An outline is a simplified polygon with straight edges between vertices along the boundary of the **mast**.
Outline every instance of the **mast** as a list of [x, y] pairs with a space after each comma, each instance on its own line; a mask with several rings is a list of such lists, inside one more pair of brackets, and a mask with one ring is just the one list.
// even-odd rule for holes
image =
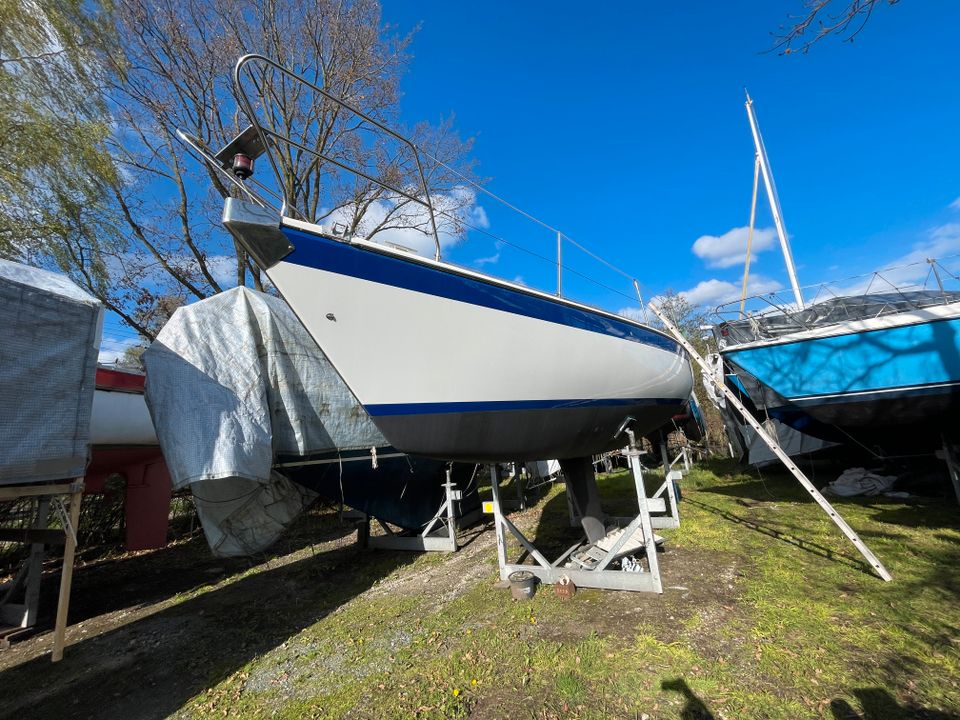
[[751, 129], [772, 215], [774, 220], [791, 285], [797, 306], [800, 310], [805, 307], [798, 283], [792, 254], [782, 216], [780, 205], [768, 160], [753, 108], [753, 102], [746, 90], [746, 107], [750, 123]]

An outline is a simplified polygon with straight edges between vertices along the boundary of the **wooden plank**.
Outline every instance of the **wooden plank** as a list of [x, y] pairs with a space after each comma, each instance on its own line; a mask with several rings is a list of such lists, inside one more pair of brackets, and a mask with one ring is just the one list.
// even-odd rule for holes
[[0, 528], [0, 542], [14, 542], [28, 544], [61, 545], [66, 545], [66, 535], [63, 530], [53, 529], [19, 528]]
[[[34, 497], [54, 495], [64, 495], [74, 493], [76, 483], [51, 485], [13, 485], [0, 487], [0, 501], [16, 500], [26, 497]], [[82, 489], [82, 482], [80, 486]]]
[[0, 624], [0, 650], [5, 650], [9, 648], [11, 641], [25, 638], [35, 631], [31, 628], [25, 628], [18, 625], [14, 626], [4, 625]]
[[71, 495], [69, 517], [74, 533], [73, 535], [67, 534], [67, 540], [65, 548], [58, 605], [54, 635], [54, 644], [52, 654], [52, 661], [57, 662], [62, 660], [69, 604], [76, 547], [76, 535], [78, 531], [83, 485], [82, 481], [78, 483], [79, 488]]
[[[39, 615], [40, 593], [44, 555], [44, 544], [34, 543], [31, 548], [24, 600], [27, 609], [23, 623], [24, 627], [32, 627], [36, 622]], [[51, 498], [46, 496], [38, 499], [37, 516], [33, 529], [40, 532], [47, 530]], [[64, 543], [66, 535], [61, 531], [64, 537]]]

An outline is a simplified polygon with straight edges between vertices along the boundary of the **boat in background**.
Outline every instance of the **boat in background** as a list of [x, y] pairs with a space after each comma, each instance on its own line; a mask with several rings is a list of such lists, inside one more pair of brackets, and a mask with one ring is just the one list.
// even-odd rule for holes
[[[213, 158], [196, 140], [180, 134], [215, 167], [224, 170], [245, 197], [225, 199], [223, 222], [239, 244], [255, 259], [393, 447], [402, 452], [443, 459], [482, 462], [585, 458], [624, 445], [622, 430], [629, 425], [639, 435], [661, 426], [682, 411], [692, 389], [692, 368], [681, 347], [665, 333], [622, 316], [530, 288], [442, 262], [435, 212], [423, 174], [419, 149], [408, 140], [315, 85], [261, 56], [246, 56], [237, 63], [235, 80], [241, 102], [254, 125]], [[297, 148], [384, 187], [387, 191], [425, 209], [437, 251], [431, 259], [402, 248], [346, 233], [336, 227], [299, 220], [285, 198], [279, 212], [244, 186], [255, 156], [265, 153], [276, 171], [273, 146], [291, 142], [289, 137], [261, 125], [239, 79], [244, 66], [257, 62], [318, 94], [409, 146], [421, 171], [419, 191], [394, 187], [299, 144]], [[522, 353], [501, 350], [522, 346]]]
[[[727, 375], [734, 378], [761, 415], [772, 418], [810, 436], [883, 451], [940, 447], [943, 432], [960, 406], [960, 293], [944, 289], [944, 275], [957, 280], [950, 270], [928, 259], [927, 281], [936, 280], [936, 290], [920, 287], [899, 288], [887, 281], [890, 291], [870, 292], [876, 280], [886, 281], [876, 272], [862, 294], [847, 294], [806, 305], [798, 283], [769, 163], [749, 96], [746, 105], [756, 148], [756, 165], [762, 172], [793, 292], [792, 301], [779, 301], [774, 294], [753, 299], [765, 304], [760, 312], [745, 312], [749, 246], [744, 278], [744, 290], [735, 319], [721, 321], [714, 330]], [[731, 304], [717, 309], [718, 314], [735, 312]]]
[[166, 544], [172, 488], [168, 470], [145, 399], [145, 375], [136, 369], [100, 366], [96, 368], [95, 387], [90, 424], [90, 460], [84, 480], [86, 494], [123, 492], [125, 545], [128, 550], [161, 548]]
[[[783, 423], [763, 410], [759, 410], [754, 403], [741, 377], [752, 380], [743, 373], [731, 373], [719, 353], [710, 353], [704, 358], [714, 378], [709, 378], [706, 374], [701, 378], [707, 399], [718, 411], [726, 433], [730, 455], [743, 463], [759, 467], [780, 462], [775, 454], [738, 410], [728, 403], [724, 394], [718, 390], [718, 384], [722, 384], [735, 395], [746, 411], [763, 424], [765, 429], [787, 455], [794, 458], [810, 455], [835, 446], [836, 442], [816, 437]], [[757, 396], [761, 393], [759, 384], [755, 384]]]
[[91, 419], [91, 444], [96, 448], [106, 449], [124, 447], [152, 448], [159, 453], [159, 441], [145, 399], [145, 373], [132, 369], [99, 365], [96, 371], [95, 389]]
[[960, 406], [960, 292], [908, 291], [895, 294], [873, 294], [827, 300], [800, 311], [784, 310], [780, 313], [723, 323], [718, 326], [722, 357], [742, 383], [756, 405], [777, 420], [807, 434], [838, 442], [854, 441], [867, 447], [940, 446], [941, 433]]

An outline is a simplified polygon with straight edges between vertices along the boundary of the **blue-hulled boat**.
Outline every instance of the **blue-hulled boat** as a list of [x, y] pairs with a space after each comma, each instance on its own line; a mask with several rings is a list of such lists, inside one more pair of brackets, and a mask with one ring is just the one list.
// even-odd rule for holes
[[[944, 422], [960, 407], [960, 293], [945, 291], [936, 261], [927, 260], [939, 290], [893, 290], [860, 295], [837, 297], [807, 306], [799, 285], [777, 192], [750, 95], [746, 98], [746, 107], [756, 151], [754, 204], [761, 172], [794, 297], [790, 304], [768, 303], [766, 311], [755, 315], [746, 311], [746, 291], [749, 272], [749, 240], [738, 319], [721, 323], [714, 329], [727, 374], [751, 400], [757, 417], [768, 416], [815, 438], [889, 449], [898, 446], [939, 445]], [[751, 231], [756, 205], [751, 212]]]
[[943, 291], [916, 291], [835, 298], [792, 313], [786, 310], [764, 317], [753, 317], [718, 325], [722, 356], [756, 405], [771, 417], [815, 437], [889, 447], [940, 444], [940, 432], [953, 413], [960, 409], [960, 293]]

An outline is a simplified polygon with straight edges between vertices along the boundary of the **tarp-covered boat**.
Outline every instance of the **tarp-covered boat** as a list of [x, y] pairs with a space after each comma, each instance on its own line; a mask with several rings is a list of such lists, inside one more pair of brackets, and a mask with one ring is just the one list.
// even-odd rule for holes
[[0, 326], [5, 331], [0, 354], [0, 484], [20, 484], [83, 477], [88, 463], [95, 378], [103, 317], [101, 304], [63, 275], [0, 259]]
[[264, 550], [320, 493], [401, 526], [416, 528], [431, 517], [441, 502], [447, 464], [435, 460], [411, 459], [394, 451], [282, 299], [244, 288], [237, 288], [177, 310], [142, 357], [147, 368], [146, 397], [175, 489], [190, 487], [207, 539], [217, 555], [242, 555]]

